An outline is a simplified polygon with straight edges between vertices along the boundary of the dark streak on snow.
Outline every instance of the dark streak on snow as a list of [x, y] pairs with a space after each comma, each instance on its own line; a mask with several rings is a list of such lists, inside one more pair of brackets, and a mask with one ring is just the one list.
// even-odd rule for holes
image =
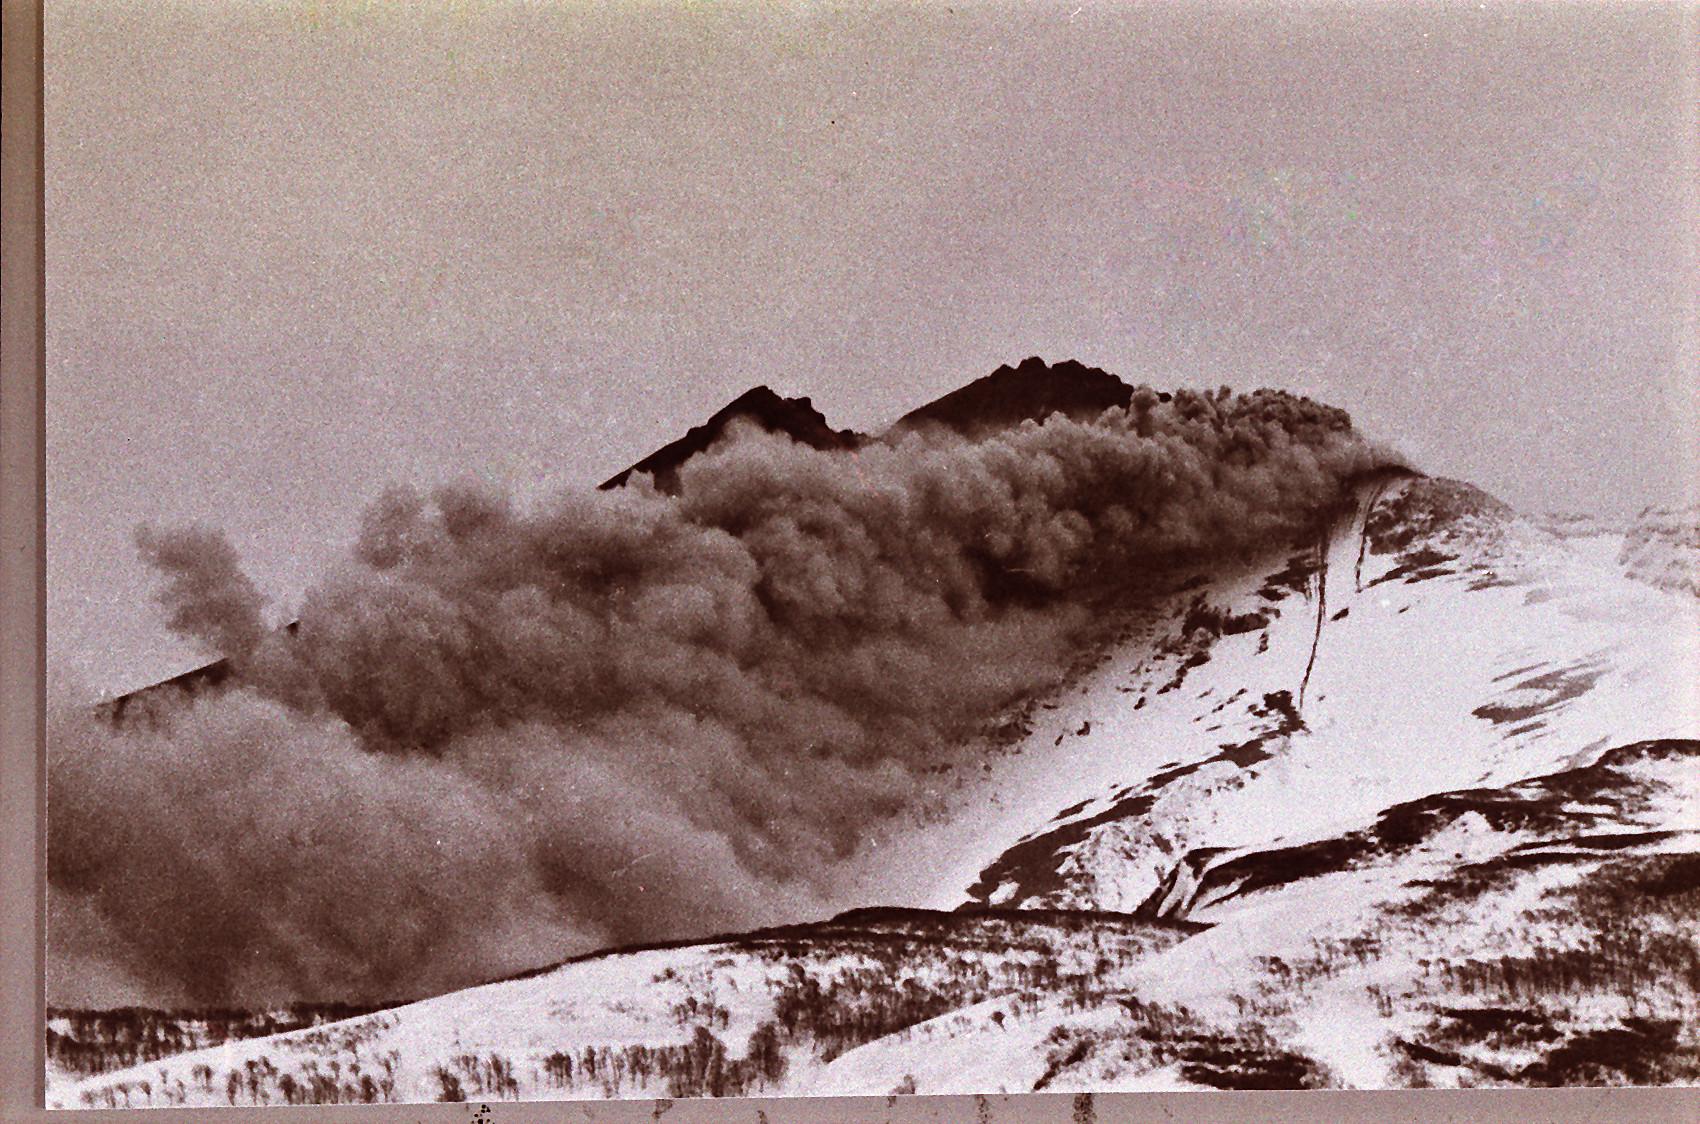
[[972, 900], [983, 903], [1001, 886], [1014, 885], [1014, 901], [1028, 900], [1064, 887], [1061, 869], [1070, 848], [1082, 842], [1100, 825], [1145, 815], [1155, 803], [1155, 795], [1139, 795], [1118, 800], [1104, 811], [1087, 818], [1063, 825], [1011, 847], [984, 869], [967, 894]]
[[1514, 684], [1509, 690], [1539, 692], [1543, 696], [1532, 702], [1522, 703], [1490, 703], [1474, 709], [1472, 715], [1498, 725], [1527, 722], [1531, 719], [1546, 714], [1589, 691], [1605, 674], [1605, 666], [1599, 661], [1585, 661], [1574, 665], [1528, 678]]
[[[1249, 711], [1257, 717], [1275, 720], [1245, 742], [1221, 745], [1215, 755], [1193, 763], [1173, 766], [1150, 777], [1137, 795], [1131, 787], [1118, 790], [1110, 807], [1101, 812], [1020, 841], [987, 866], [968, 893], [973, 900], [984, 902], [1003, 885], [1015, 886], [1014, 901], [1026, 900], [1064, 888], [1061, 868], [1071, 848], [1086, 840], [1097, 827], [1146, 815], [1154, 805], [1159, 790], [1178, 779], [1220, 762], [1244, 769], [1273, 756], [1264, 746], [1305, 728], [1289, 691], [1268, 692], [1260, 704], [1253, 704]], [[1058, 815], [1058, 820], [1082, 810], [1090, 801], [1084, 801]]]
[[1622, 768], [1638, 760], [1700, 756], [1700, 741], [1675, 739], [1633, 743], [1606, 752], [1594, 764], [1539, 776], [1497, 789], [1479, 788], [1441, 793], [1386, 808], [1372, 826], [1328, 839], [1241, 854], [1214, 865], [1197, 859], [1223, 853], [1219, 848], [1197, 849], [1180, 860], [1195, 867], [1195, 888], [1187, 901], [1164, 904], [1175, 875], [1135, 910], [1146, 916], [1185, 917], [1191, 909], [1317, 876], [1344, 871], [1368, 860], [1414, 848], [1466, 814], [1478, 814], [1497, 832], [1541, 832], [1550, 838], [1522, 844], [1495, 858], [1458, 867], [1456, 874], [1467, 881], [1510, 868], [1587, 860], [1588, 854], [1551, 848], [1572, 848], [1592, 852], [1657, 843], [1668, 833], [1574, 834], [1606, 818], [1606, 814], [1571, 806], [1580, 800], [1607, 805], [1619, 812], [1634, 809], [1647, 784]]

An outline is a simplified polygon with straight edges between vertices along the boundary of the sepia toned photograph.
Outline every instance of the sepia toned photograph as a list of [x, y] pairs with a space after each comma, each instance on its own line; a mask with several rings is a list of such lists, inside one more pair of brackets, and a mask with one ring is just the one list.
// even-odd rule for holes
[[960, 1095], [1697, 1086], [1700, 1076], [1700, 136], [1694, 5], [588, 2], [500, 0], [50, 0], [44, 7], [46, 642], [44, 1053], [46, 1108], [72, 1110], [575, 1101]]

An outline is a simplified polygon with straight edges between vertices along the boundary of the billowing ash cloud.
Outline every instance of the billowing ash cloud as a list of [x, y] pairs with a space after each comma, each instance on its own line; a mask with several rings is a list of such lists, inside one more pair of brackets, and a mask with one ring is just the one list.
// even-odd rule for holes
[[240, 658], [250, 653], [266, 631], [262, 615], [265, 599], [240, 568], [237, 553], [220, 530], [197, 526], [163, 530], [144, 525], [136, 529], [135, 542], [144, 560], [166, 579], [157, 599], [167, 611], [170, 629], [195, 643], [208, 655]]
[[[920, 769], [957, 759], [989, 716], [1058, 677], [1098, 598], [1118, 596], [1155, 567], [1260, 543], [1305, 527], [1339, 498], [1344, 480], [1379, 461], [1342, 412], [1275, 392], [1158, 395], [1146, 389], [1091, 422], [1056, 415], [973, 443], [942, 432], [912, 432], [851, 451], [814, 449], [751, 428], [683, 465], [675, 495], [660, 494], [641, 476], [623, 490], [570, 492], [524, 512], [482, 488], [395, 489], [370, 508], [351, 558], [305, 597], [297, 634], [253, 635], [257, 609], [221, 540], [200, 534], [146, 534], [143, 548], [166, 576], [174, 624], [236, 654], [240, 688], [188, 704], [161, 724], [110, 725], [81, 710], [58, 715], [49, 745], [52, 954], [155, 1002], [381, 998], [446, 989], [607, 943], [695, 934], [817, 914], [837, 905], [834, 883], [870, 824], [906, 806]], [[73, 981], [59, 979], [55, 1002], [78, 1002]]]

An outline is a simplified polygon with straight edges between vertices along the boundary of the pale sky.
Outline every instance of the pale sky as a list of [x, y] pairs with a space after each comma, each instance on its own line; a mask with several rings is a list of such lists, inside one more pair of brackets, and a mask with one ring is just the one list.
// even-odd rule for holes
[[162, 625], [130, 537], [137, 522], [206, 521], [226, 528], [279, 620], [350, 539], [360, 508], [387, 483], [486, 476], [528, 497], [562, 486], [593, 486], [758, 382], [813, 399], [833, 425], [877, 430], [908, 408], [1026, 355], [1079, 359], [1153, 386], [1276, 386], [1328, 400], [1431, 471], [1469, 479], [1522, 509], [1625, 513], [1697, 499], [1697, 7], [1693, 5], [1225, 6], [902, 4], [866, 13], [817, 5], [136, 3], [54, 0], [46, 9], [49, 643], [52, 672], [104, 692], [127, 690], [198, 662]]

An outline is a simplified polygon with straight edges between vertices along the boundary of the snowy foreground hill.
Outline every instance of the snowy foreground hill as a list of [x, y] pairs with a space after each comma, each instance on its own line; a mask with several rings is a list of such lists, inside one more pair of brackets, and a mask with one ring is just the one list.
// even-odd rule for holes
[[228, 1043], [77, 1081], [57, 1075], [48, 1100], [62, 1107], [916, 1092], [1694, 1083], [1700, 1079], [1700, 600], [1658, 543], [1683, 535], [1662, 525], [1609, 546], [1540, 528], [1467, 484], [1388, 472], [1364, 482], [1326, 536], [1213, 568], [1173, 573], [1141, 603], [1105, 619], [1102, 642], [1062, 688], [1004, 717], [971, 777], [940, 776], [925, 814], [881, 828], [864, 900], [896, 906], [697, 943], [596, 954], [521, 977], [305, 1029]]

